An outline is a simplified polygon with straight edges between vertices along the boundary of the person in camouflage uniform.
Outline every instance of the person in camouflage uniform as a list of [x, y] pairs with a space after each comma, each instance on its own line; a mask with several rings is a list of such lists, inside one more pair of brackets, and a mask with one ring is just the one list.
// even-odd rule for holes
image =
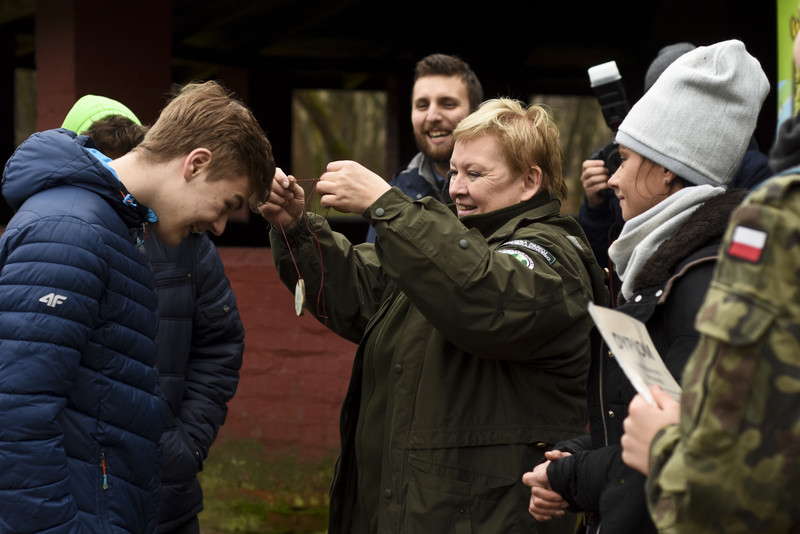
[[[680, 424], [665, 427], [654, 438], [650, 452], [647, 491], [651, 514], [661, 532], [788, 532], [800, 528], [800, 511], [793, 488], [800, 489], [800, 396], [800, 307], [797, 259], [800, 254], [800, 168], [789, 174], [771, 179], [752, 194], [732, 217], [714, 279], [695, 323], [702, 337], [683, 374], [684, 390], [680, 406]], [[658, 417], [657, 409], [638, 396], [631, 404], [623, 438], [623, 460], [638, 469], [647, 464], [646, 447], [644, 465], [629, 455], [638, 449], [633, 440], [647, 421]], [[672, 400], [662, 392], [655, 392], [660, 405], [675, 414]]]
[[[800, 511], [795, 490], [800, 489], [800, 339], [800, 280], [798, 274], [800, 247], [800, 145], [796, 117], [783, 122], [770, 156], [770, 167], [779, 174], [758, 187], [732, 215], [713, 280], [694, 325], [702, 336], [684, 371], [682, 382], [684, 388], [680, 405], [655, 387], [653, 391], [657, 406], [649, 405], [640, 394], [631, 401], [622, 439], [623, 461], [647, 475], [648, 506], [660, 533], [745, 532], [800, 532]], [[800, 33], [793, 49], [795, 62], [800, 66]]]

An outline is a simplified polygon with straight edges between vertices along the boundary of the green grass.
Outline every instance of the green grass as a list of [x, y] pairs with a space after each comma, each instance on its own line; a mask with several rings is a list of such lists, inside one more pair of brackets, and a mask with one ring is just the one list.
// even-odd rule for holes
[[326, 532], [329, 500], [328, 492], [333, 474], [335, 452], [322, 461], [301, 462], [293, 452], [268, 452], [258, 440], [219, 439], [214, 445], [199, 476], [204, 492], [204, 509], [199, 516], [203, 534], [251, 533], [268, 534], [317, 534]]

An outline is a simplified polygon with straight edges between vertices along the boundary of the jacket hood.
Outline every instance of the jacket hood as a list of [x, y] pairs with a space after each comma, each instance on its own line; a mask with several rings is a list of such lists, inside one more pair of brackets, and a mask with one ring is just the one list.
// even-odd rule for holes
[[134, 202], [125, 187], [107, 167], [88, 152], [85, 148], [95, 148], [94, 143], [87, 136], [80, 136], [69, 130], [61, 128], [34, 134], [19, 146], [6, 164], [2, 181], [2, 194], [13, 210], [17, 211], [28, 198], [42, 191], [65, 185], [87, 189], [104, 198], [115, 210], [130, 229], [138, 226], [145, 220], [147, 208]]

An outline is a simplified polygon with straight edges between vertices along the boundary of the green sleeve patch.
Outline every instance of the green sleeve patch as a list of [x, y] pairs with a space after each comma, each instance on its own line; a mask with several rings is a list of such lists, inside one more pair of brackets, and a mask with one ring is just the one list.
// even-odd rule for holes
[[524, 248], [533, 252], [541, 256], [546, 261], [548, 265], [552, 265], [556, 262], [556, 258], [546, 249], [540, 245], [527, 240], [514, 240], [512, 241], [506, 242], [499, 246], [502, 248], [511, 247], [520, 248]]
[[525, 265], [529, 269], [534, 270], [534, 263], [531, 257], [524, 253], [520, 251], [513, 249], [505, 249], [496, 251], [499, 253], [510, 255]]

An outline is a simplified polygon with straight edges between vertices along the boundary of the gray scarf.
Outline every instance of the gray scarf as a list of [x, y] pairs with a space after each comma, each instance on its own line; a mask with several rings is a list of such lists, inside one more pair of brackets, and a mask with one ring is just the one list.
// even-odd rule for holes
[[708, 185], [685, 187], [650, 209], [626, 222], [619, 237], [608, 249], [609, 256], [622, 283], [621, 292], [626, 301], [633, 295], [632, 287], [636, 276], [661, 243], [670, 237], [675, 230], [687, 219], [692, 212], [708, 200], [725, 192], [725, 188]]

